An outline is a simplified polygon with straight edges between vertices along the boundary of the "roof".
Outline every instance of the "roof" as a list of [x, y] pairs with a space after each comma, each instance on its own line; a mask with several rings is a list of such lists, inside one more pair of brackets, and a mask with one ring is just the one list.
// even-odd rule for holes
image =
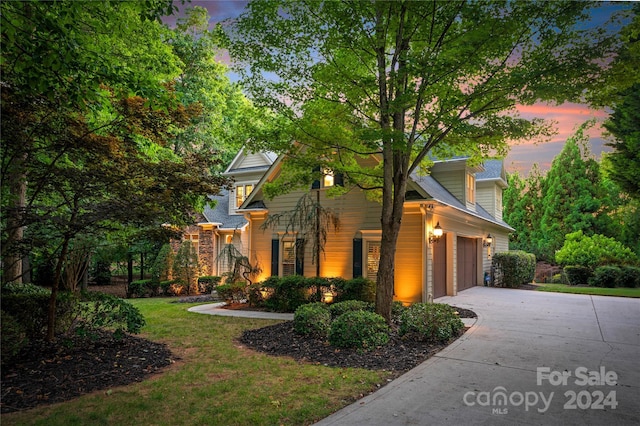
[[411, 179], [433, 200], [468, 214], [482, 219], [498, 225], [513, 231], [514, 229], [505, 222], [494, 217], [477, 203], [475, 211], [470, 209], [443, 186], [436, 179], [429, 175], [425, 176], [418, 176], [415, 172], [411, 174]]
[[485, 160], [483, 164], [484, 171], [476, 173], [476, 180], [480, 180], [501, 179], [502, 177], [503, 164], [502, 160]]
[[218, 195], [212, 195], [208, 196], [210, 200], [215, 201], [213, 209], [208, 202], [205, 207], [203, 214], [208, 223], [216, 224], [220, 230], [233, 230], [242, 228], [246, 226], [248, 222], [243, 215], [229, 215], [229, 208], [230, 196], [229, 191], [223, 189]]

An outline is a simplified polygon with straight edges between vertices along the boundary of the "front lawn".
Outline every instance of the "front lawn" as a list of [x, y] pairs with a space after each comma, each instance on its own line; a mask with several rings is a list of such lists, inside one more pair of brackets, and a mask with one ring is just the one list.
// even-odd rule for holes
[[290, 358], [269, 356], [244, 348], [235, 341], [245, 329], [254, 329], [277, 323], [277, 321], [203, 315], [186, 311], [195, 304], [169, 303], [172, 299], [136, 299], [130, 301], [140, 309], [147, 322], [140, 337], [166, 343], [179, 360], [161, 374], [136, 384], [101, 391], [67, 402], [38, 408], [28, 411], [2, 415], [2, 425], [22, 424], [39, 425], [101, 424], [138, 425], [142, 424], [171, 425], [214, 424], [236, 425], [311, 424], [379, 387], [392, 377], [391, 372], [349, 368], [334, 368], [297, 362]]
[[614, 288], [592, 287], [580, 286], [571, 286], [563, 284], [539, 284], [537, 290], [540, 291], [554, 292], [578, 294], [598, 295], [609, 296], [629, 297], [640, 298], [640, 288], [624, 288], [620, 287]]

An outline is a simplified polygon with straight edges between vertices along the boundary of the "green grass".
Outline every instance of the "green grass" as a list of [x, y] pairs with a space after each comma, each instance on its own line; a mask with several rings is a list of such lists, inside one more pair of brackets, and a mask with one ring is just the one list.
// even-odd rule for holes
[[540, 284], [536, 291], [559, 292], [564, 293], [595, 295], [612, 296], [627, 297], [640, 298], [640, 288], [620, 288], [622, 287], [612, 288], [572, 286], [562, 284]]
[[179, 360], [160, 374], [138, 383], [101, 391], [63, 403], [22, 412], [2, 415], [2, 425], [148, 425], [195, 425], [210, 424], [245, 425], [310, 424], [330, 414], [375, 389], [389, 378], [391, 373], [349, 368], [336, 368], [300, 363], [289, 358], [268, 356], [242, 347], [235, 340], [245, 330], [273, 324], [278, 321], [213, 316], [187, 312], [187, 308], [194, 305], [169, 303], [170, 299], [138, 299], [132, 301], [142, 312], [147, 322], [141, 336], [152, 340], [166, 343]]

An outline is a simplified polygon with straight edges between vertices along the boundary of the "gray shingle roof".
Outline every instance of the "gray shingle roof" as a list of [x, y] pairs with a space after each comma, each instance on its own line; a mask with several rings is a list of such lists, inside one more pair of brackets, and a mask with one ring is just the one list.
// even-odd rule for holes
[[418, 176], [415, 172], [411, 175], [411, 179], [423, 189], [433, 200], [454, 208], [476, 217], [486, 220], [512, 230], [514, 229], [503, 221], [495, 218], [480, 205], [476, 203], [476, 211], [471, 210], [469, 209], [434, 178], [430, 175], [424, 176]]
[[485, 171], [476, 173], [476, 180], [481, 180], [498, 179], [502, 178], [502, 172], [503, 164], [502, 160], [486, 160], [483, 164]]
[[208, 223], [214, 223], [221, 229], [238, 229], [243, 227], [248, 224], [248, 222], [243, 215], [229, 215], [229, 208], [230, 196], [229, 191], [222, 189], [219, 195], [210, 195], [209, 199], [216, 202], [213, 208], [208, 203], [204, 209], [203, 214]]

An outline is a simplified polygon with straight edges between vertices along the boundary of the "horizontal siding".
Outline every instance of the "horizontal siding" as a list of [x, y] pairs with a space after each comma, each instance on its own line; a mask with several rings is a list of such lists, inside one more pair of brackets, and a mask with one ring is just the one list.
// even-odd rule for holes
[[239, 168], [246, 168], [253, 167], [266, 166], [270, 165], [261, 154], [257, 153], [249, 153], [241, 160]]
[[465, 197], [465, 179], [466, 175], [464, 170], [458, 170], [456, 171], [447, 171], [433, 172], [432, 176], [459, 200], [464, 203]]
[[395, 298], [403, 302], [415, 303], [422, 301], [422, 283], [423, 237], [422, 216], [419, 211], [416, 213], [404, 214], [396, 248], [395, 263]]

